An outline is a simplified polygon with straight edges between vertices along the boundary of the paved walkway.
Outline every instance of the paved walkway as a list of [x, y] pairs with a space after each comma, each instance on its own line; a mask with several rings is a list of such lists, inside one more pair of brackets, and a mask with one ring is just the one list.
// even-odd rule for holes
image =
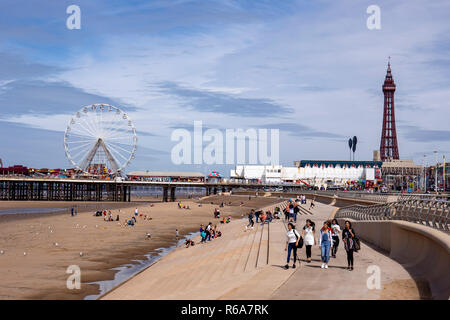
[[[205, 244], [198, 244], [190, 248], [180, 247], [152, 266], [104, 296], [103, 299], [273, 299], [380, 299], [382, 290], [368, 290], [366, 282], [370, 275], [366, 273], [367, 266], [376, 264], [381, 268], [382, 285], [394, 279], [410, 279], [409, 274], [397, 263], [380, 253], [363, 244], [360, 253], [355, 254], [355, 271], [346, 271], [346, 253], [340, 246], [337, 258], [330, 261], [330, 269], [321, 269], [320, 254], [318, 246], [313, 247], [313, 261], [308, 264], [303, 261], [297, 269], [284, 270], [286, 252], [284, 252], [286, 227], [282, 221], [275, 221], [269, 225], [255, 225], [255, 229], [244, 232], [247, 219], [241, 219], [226, 225], [220, 225], [223, 236]], [[303, 225], [308, 217], [315, 221], [318, 229], [335, 208], [317, 202], [311, 216], [304, 210], [297, 223], [299, 230]], [[304, 259], [305, 253], [303, 248], [299, 257]]]

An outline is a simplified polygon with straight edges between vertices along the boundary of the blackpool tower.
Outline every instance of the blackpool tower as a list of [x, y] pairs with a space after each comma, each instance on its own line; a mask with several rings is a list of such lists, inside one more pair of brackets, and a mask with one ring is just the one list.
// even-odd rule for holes
[[388, 65], [387, 72], [384, 83], [382, 88], [384, 95], [384, 107], [383, 120], [381, 140], [380, 147], [380, 152], [381, 160], [384, 161], [392, 159], [399, 159], [399, 156], [397, 140], [395, 119], [394, 100], [394, 94], [396, 87], [392, 76], [390, 64], [390, 59]]

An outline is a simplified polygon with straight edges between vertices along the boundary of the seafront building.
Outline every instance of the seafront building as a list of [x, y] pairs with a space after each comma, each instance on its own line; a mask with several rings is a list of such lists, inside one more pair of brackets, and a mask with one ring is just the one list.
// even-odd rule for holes
[[296, 183], [303, 184], [308, 187], [312, 186], [320, 188], [340, 187], [351, 186], [358, 184], [366, 186], [373, 186], [381, 183], [381, 171], [382, 161], [340, 161], [318, 160], [303, 160], [299, 161], [295, 161], [293, 167], [283, 166], [240, 165], [235, 167], [230, 173], [231, 180], [243, 180], [251, 182], [272, 183], [276, 184], [283, 183]]

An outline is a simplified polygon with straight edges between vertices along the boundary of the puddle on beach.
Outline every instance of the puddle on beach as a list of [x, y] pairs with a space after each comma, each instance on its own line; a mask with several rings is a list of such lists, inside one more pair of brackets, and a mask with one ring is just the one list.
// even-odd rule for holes
[[10, 209], [0, 210], [0, 215], [19, 214], [31, 214], [46, 213], [50, 213], [66, 211], [69, 209], [65, 208], [13, 208], [15, 209]]
[[114, 276], [114, 280], [108, 280], [86, 283], [89, 284], [99, 284], [99, 294], [86, 296], [83, 300], [95, 300], [106, 293], [110, 291], [127, 280], [134, 276], [134, 275], [147, 268], [160, 259], [178, 247], [184, 244], [187, 239], [191, 239], [200, 234], [197, 232], [193, 232], [181, 239], [174, 245], [168, 248], [159, 248], [154, 250], [154, 252], [144, 255], [147, 258], [144, 260], [131, 260], [139, 264], [126, 264], [116, 268], [112, 268], [111, 270], [119, 270]]

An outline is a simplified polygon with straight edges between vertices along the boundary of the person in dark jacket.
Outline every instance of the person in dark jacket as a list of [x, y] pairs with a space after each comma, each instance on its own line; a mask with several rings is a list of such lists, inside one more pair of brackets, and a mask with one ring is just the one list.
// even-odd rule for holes
[[345, 220], [345, 227], [342, 232], [342, 238], [344, 245], [344, 247], [347, 253], [348, 270], [351, 271], [353, 270], [354, 259], [353, 254], [355, 250], [354, 243], [355, 233], [352, 227], [351, 222], [347, 220], [346, 222]]

